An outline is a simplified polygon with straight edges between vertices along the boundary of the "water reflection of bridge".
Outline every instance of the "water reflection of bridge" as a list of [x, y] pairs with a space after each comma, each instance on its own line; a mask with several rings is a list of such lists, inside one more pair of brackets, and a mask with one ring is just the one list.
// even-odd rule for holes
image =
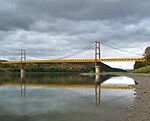
[[[105, 78], [102, 76], [98, 74], [96, 75], [95, 76], [95, 81], [94, 79], [93, 84], [58, 84], [60, 83], [56, 84], [35, 84], [37, 85], [33, 84], [28, 84], [28, 86], [33, 86], [31, 87], [36, 86], [50, 88], [91, 88], [95, 89], [95, 101], [96, 105], [100, 104], [101, 98], [101, 89], [122, 89], [120, 90], [125, 89], [134, 89], [134, 87], [132, 86], [122, 86], [118, 85], [120, 86], [116, 85], [115, 86], [113, 85], [102, 85], [103, 81], [104, 82], [110, 78], [109, 76]], [[27, 81], [24, 75], [22, 78], [21, 76], [20, 83], [20, 88], [21, 96], [25, 97], [27, 92]]]
[[[48, 84], [42, 85], [38, 84], [40, 85], [34, 84], [28, 84], [29, 88], [31, 86], [32, 87], [33, 86], [37, 87], [50, 88], [95, 88], [96, 83], [95, 85], [86, 85], [88, 84], [82, 85], [84, 84], [80, 85], [76, 84], [73, 85], [69, 84], [71, 85], [61, 84]], [[100, 87], [98, 88], [105, 89], [122, 89], [120, 90], [125, 89], [125, 90], [128, 89], [126, 90], [133, 89], [135, 88], [131, 86], [119, 86], [105, 85], [100, 85]], [[97, 85], [99, 84], [98, 82]]]

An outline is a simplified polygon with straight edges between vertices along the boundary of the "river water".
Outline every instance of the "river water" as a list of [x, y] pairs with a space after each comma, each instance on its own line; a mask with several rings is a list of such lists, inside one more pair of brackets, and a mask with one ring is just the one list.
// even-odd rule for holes
[[79, 74], [63, 73], [51, 74], [53, 73], [28, 73], [24, 79], [20, 79], [19, 73], [0, 73], [0, 121], [119, 121], [121, 115], [126, 114], [126, 108], [130, 107], [134, 100], [134, 89], [130, 88], [120, 88], [123, 87], [129, 87], [135, 84], [134, 79], [124, 76], [102, 76], [98, 77], [98, 81], [94, 76], [80, 76]]

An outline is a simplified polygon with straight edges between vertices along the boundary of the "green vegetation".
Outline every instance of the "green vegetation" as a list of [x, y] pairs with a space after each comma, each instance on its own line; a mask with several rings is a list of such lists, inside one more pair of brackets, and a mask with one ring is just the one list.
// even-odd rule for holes
[[147, 47], [145, 50], [144, 55], [147, 60], [144, 62], [135, 62], [134, 69], [134, 71], [132, 72], [139, 73], [150, 73], [150, 47]]
[[[26, 69], [29, 72], [94, 72], [95, 68], [95, 64], [93, 63], [53, 63], [49, 64], [27, 64]], [[3, 64], [5, 65], [0, 64], [0, 72], [19, 72], [20, 70], [20, 65], [18, 64]], [[100, 63], [101, 71], [102, 72], [124, 72], [124, 70], [120, 69], [112, 68], [102, 63]]]
[[134, 70], [133, 72], [138, 73], [150, 73], [150, 66], [145, 66], [147, 67], [142, 67]]
[[[89, 66], [82, 65], [76, 64], [65, 63], [61, 64], [60, 63], [56, 63], [54, 64], [27, 64], [26, 69], [29, 72], [88, 72], [93, 71], [93, 67]], [[20, 65], [18, 64], [7, 64], [3, 65], [0, 65], [0, 71], [3, 72], [19, 72], [20, 70]]]

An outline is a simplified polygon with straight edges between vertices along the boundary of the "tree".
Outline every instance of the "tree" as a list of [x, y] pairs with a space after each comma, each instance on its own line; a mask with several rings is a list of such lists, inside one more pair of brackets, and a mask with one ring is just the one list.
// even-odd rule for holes
[[145, 50], [145, 56], [150, 57], [150, 47], [147, 47]]
[[147, 60], [146, 65], [150, 65], [150, 47], [147, 47], [145, 50], [145, 56]]
[[148, 47], [145, 49], [144, 56], [146, 59], [146, 61], [144, 62], [135, 62], [134, 67], [134, 69], [136, 69], [147, 66], [148, 65], [150, 65], [150, 47]]

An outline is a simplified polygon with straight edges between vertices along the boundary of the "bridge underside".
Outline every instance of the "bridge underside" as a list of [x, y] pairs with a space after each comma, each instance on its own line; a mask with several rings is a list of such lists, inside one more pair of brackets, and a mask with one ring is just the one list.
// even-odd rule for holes
[[103, 62], [118, 62], [127, 61], [131, 61], [144, 62], [145, 60], [145, 58], [105, 58], [103, 59], [71, 59], [57, 60], [28, 60], [21, 62], [23, 61], [18, 60], [14, 61], [10, 61], [0, 62], [0, 64], [13, 64], [28, 63], [88, 63]]

